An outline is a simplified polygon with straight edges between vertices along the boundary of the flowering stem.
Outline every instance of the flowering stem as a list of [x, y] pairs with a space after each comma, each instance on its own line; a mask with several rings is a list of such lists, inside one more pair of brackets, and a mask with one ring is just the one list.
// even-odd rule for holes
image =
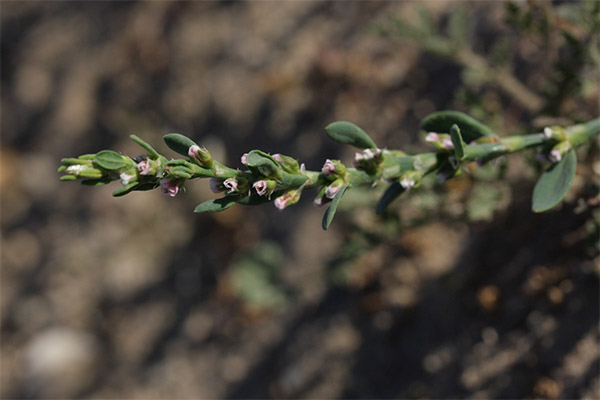
[[[378, 149], [373, 141], [362, 129], [348, 122], [335, 122], [326, 128], [328, 136], [336, 141], [364, 149], [355, 155], [354, 168], [348, 168], [338, 160], [326, 160], [321, 172], [307, 170], [291, 157], [280, 154], [270, 155], [255, 149], [242, 156], [242, 163], [249, 168], [243, 171], [228, 167], [213, 159], [208, 151], [183, 135], [171, 134], [165, 136], [165, 141], [170, 148], [189, 158], [169, 160], [137, 136], [131, 138], [148, 153], [133, 158], [108, 150], [73, 158], [64, 158], [58, 172], [64, 172], [62, 180], [81, 180], [84, 184], [98, 186], [120, 179], [122, 186], [112, 194], [120, 196], [135, 190], [147, 190], [160, 187], [165, 194], [174, 197], [188, 180], [198, 178], [210, 178], [213, 192], [225, 192], [225, 197], [203, 203], [196, 208], [195, 212], [222, 211], [236, 204], [252, 205], [273, 201], [278, 208], [282, 209], [297, 202], [303, 191], [315, 188], [320, 190], [314, 203], [320, 205], [333, 201], [332, 208], [326, 215], [323, 226], [327, 228], [344, 193], [352, 186], [374, 184], [381, 181], [393, 182], [378, 207], [378, 211], [403, 192], [419, 185], [422, 177], [433, 172], [444, 179], [452, 177], [463, 163], [472, 161], [485, 162], [497, 157], [540, 146], [545, 157], [558, 164], [567, 153], [591, 140], [600, 133], [600, 119], [567, 127], [548, 127], [541, 133], [499, 137], [488, 127], [459, 112], [439, 112], [426, 117], [421, 125], [423, 129], [436, 131], [427, 133], [426, 140], [438, 151], [409, 155], [399, 150]], [[560, 187], [561, 193], [567, 189]]]

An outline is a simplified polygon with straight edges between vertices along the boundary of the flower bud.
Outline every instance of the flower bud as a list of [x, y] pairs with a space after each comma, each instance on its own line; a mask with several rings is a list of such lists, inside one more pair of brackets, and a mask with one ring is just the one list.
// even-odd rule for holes
[[382, 159], [382, 149], [366, 149], [359, 153], [355, 153], [355, 157], [353, 163], [356, 168], [359, 168], [371, 173], [375, 172], [377, 170], [378, 166]]
[[198, 161], [199, 164], [204, 167], [211, 168], [212, 166], [212, 158], [209, 151], [205, 148], [197, 145], [191, 145], [188, 150], [188, 156], [194, 160]]
[[333, 199], [337, 194], [344, 184], [344, 182], [342, 179], [338, 179], [335, 181], [327, 187], [325, 193], [325, 197], [329, 199]]
[[571, 149], [571, 144], [567, 141], [562, 141], [555, 145], [550, 152], [548, 156], [548, 158], [552, 163], [556, 163], [561, 161], [564, 155]]
[[330, 201], [325, 195], [327, 188], [328, 187], [322, 187], [320, 191], [313, 201], [313, 205], [320, 207]]
[[564, 129], [558, 126], [554, 126], [552, 127], [548, 127], [544, 128], [543, 133], [543, 135], [544, 139], [549, 140], [554, 139], [552, 140], [562, 141], [566, 140], [566, 134], [564, 131]]
[[294, 189], [296, 190], [291, 190], [285, 193], [281, 196], [275, 199], [274, 204], [278, 209], [282, 210], [287, 207], [291, 205], [295, 204], [299, 201], [301, 194], [301, 189]]
[[332, 160], [328, 159], [327, 159], [324, 164], [322, 168], [322, 173], [326, 175], [329, 175], [334, 173], [335, 171], [335, 165]]
[[244, 166], [245, 164], [246, 166], [247, 162], [248, 153], [244, 153], [241, 157], [241, 162]]

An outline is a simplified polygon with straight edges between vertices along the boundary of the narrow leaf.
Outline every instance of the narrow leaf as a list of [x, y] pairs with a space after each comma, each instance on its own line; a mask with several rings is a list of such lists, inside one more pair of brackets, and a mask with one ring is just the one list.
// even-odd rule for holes
[[574, 178], [577, 164], [577, 158], [574, 150], [569, 150], [559, 163], [554, 164], [543, 173], [537, 182], [534, 189], [532, 201], [532, 210], [535, 212], [541, 212], [549, 210], [558, 204], [565, 196]]
[[240, 200], [240, 196], [227, 196], [222, 198], [210, 200], [204, 202], [199, 204], [194, 210], [195, 213], [218, 212], [226, 210], [234, 205]]
[[421, 121], [420, 128], [425, 131], [429, 132], [444, 133], [449, 133], [453, 124], [457, 124], [461, 130], [462, 136], [465, 142], [469, 143], [483, 136], [493, 137], [497, 137], [496, 133], [489, 127], [463, 113], [455, 111], [440, 111], [428, 115]]
[[388, 187], [380, 199], [376, 207], [376, 214], [382, 214], [388, 206], [392, 202], [403, 193], [405, 192], [405, 189], [396, 181], [388, 186]]
[[95, 161], [97, 165], [104, 169], [109, 170], [117, 170], [126, 166], [127, 163], [123, 156], [116, 152], [111, 150], [104, 150], [97, 153], [95, 157]]
[[197, 144], [187, 137], [183, 135], [176, 133], [172, 133], [164, 136], [163, 139], [169, 148], [178, 153], [185, 156], [188, 156], [188, 151], [190, 146]]
[[456, 124], [453, 124], [450, 131], [451, 139], [454, 146], [456, 160], [463, 160], [465, 156], [464, 148], [465, 144], [461, 135], [461, 132], [459, 128]]
[[323, 230], [327, 230], [331, 223], [333, 219], [341, 199], [348, 188], [349, 184], [347, 183], [341, 188], [332, 201], [330, 206], [325, 213], [323, 219], [322, 224]]
[[333, 140], [345, 144], [349, 144], [360, 149], [375, 148], [377, 147], [374, 141], [370, 138], [368, 134], [355, 124], [345, 121], [338, 121], [330, 124], [325, 128], [327, 135]]
[[149, 144], [137, 136], [132, 134], [130, 137], [133, 141], [139, 145], [147, 151], [152, 159], [157, 159], [159, 156], [158, 152]]

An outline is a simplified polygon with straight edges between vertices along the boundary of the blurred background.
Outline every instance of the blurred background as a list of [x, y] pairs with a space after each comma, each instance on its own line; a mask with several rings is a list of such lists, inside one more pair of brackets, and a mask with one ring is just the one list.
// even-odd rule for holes
[[94, 188], [58, 181], [59, 159], [109, 148], [134, 156], [141, 151], [127, 136], [134, 133], [173, 157], [160, 138], [171, 131], [185, 134], [208, 148], [216, 159], [238, 168], [241, 154], [254, 148], [291, 155], [316, 171], [327, 157], [350, 162], [353, 150], [327, 140], [322, 127], [335, 120], [349, 120], [363, 127], [381, 146], [423, 152], [419, 120], [432, 111], [457, 108], [487, 123], [503, 135], [533, 132], [552, 124], [570, 124], [599, 117], [599, 2], [320, 2], [23, 2], [1, 1], [1, 398], [102, 398], [107, 399], [222, 398], [597, 398], [600, 389], [599, 372], [598, 143], [581, 148], [576, 180], [563, 206], [539, 216], [530, 211], [531, 190], [541, 169], [532, 152], [478, 168], [444, 184], [429, 182], [394, 203], [383, 217], [372, 212], [383, 187], [349, 192], [329, 232], [321, 231], [322, 210], [312, 206], [309, 196], [280, 213], [272, 205], [250, 208], [238, 206], [216, 215], [193, 215], [194, 205], [214, 197], [205, 181], [189, 182], [185, 193], [169, 199], [158, 191], [133, 193], [115, 200], [110, 194], [119, 184]]

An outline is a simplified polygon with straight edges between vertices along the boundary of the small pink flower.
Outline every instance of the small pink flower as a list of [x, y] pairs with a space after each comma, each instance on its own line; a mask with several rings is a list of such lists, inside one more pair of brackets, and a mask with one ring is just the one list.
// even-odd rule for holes
[[320, 198], [315, 198], [313, 202], [313, 206], [314, 205], [318, 207], [321, 207], [325, 202], [324, 198], [322, 197], [318, 197]]
[[360, 164], [365, 158], [363, 154], [364, 153], [358, 153], [358, 151], [355, 155], [353, 162], [353, 164], [356, 168], [360, 167]]
[[443, 140], [442, 138], [442, 143], [443, 147], [449, 150], [450, 150], [454, 149], [454, 145], [452, 142], [451, 138], [447, 137], [446, 136]]
[[266, 181], [262, 180], [258, 181], [253, 184], [253, 187], [256, 191], [258, 195], [263, 196], [266, 194], [267, 194], [268, 187], [268, 183]]
[[335, 165], [332, 160], [328, 159], [327, 159], [324, 164], [322, 168], [322, 173], [326, 175], [329, 175], [335, 172]]
[[210, 188], [213, 193], [217, 194], [223, 192], [222, 186], [221, 185], [223, 184], [223, 180], [218, 178], [211, 178], [209, 182]]
[[189, 147], [188, 152], [188, 156], [192, 158], [200, 159], [201, 149], [198, 145], [193, 145]]
[[230, 194], [234, 193], [238, 188], [238, 183], [236, 179], [234, 178], [227, 178], [223, 183], [224, 187], [228, 189], [227, 193]]
[[149, 161], [150, 160], [143, 160], [138, 163], [137, 168], [141, 176], [142, 175], [149, 175], [151, 172], [151, 165]]
[[273, 158], [280, 163], [283, 163], [284, 161], [280, 154], [278, 153], [273, 155]]
[[247, 161], [248, 153], [244, 153], [241, 157], [241, 163], [245, 165], [247, 164]]
[[274, 204], [279, 210], [283, 210], [286, 206], [286, 204], [289, 200], [290, 199], [285, 197], [287, 196], [281, 196], [277, 198], [276, 198], [274, 202]]
[[285, 193], [281, 196], [275, 199], [274, 204], [279, 210], [283, 210], [285, 208], [290, 205], [296, 204], [300, 200], [301, 190], [292, 190]]
[[331, 185], [326, 189], [325, 193], [325, 197], [332, 199], [334, 198], [341, 188], [341, 186], [335, 185]]
[[552, 163], [556, 163], [562, 160], [562, 156], [561, 152], [557, 149], [553, 149], [550, 153], [548, 157], [549, 159]]
[[426, 135], [425, 140], [427, 142], [439, 142], [440, 140], [440, 138], [438, 134], [434, 132], [430, 132]]
[[160, 180], [161, 189], [162, 193], [171, 197], [175, 197], [177, 194], [179, 190], [179, 185], [175, 182], [168, 178], [167, 178]]

